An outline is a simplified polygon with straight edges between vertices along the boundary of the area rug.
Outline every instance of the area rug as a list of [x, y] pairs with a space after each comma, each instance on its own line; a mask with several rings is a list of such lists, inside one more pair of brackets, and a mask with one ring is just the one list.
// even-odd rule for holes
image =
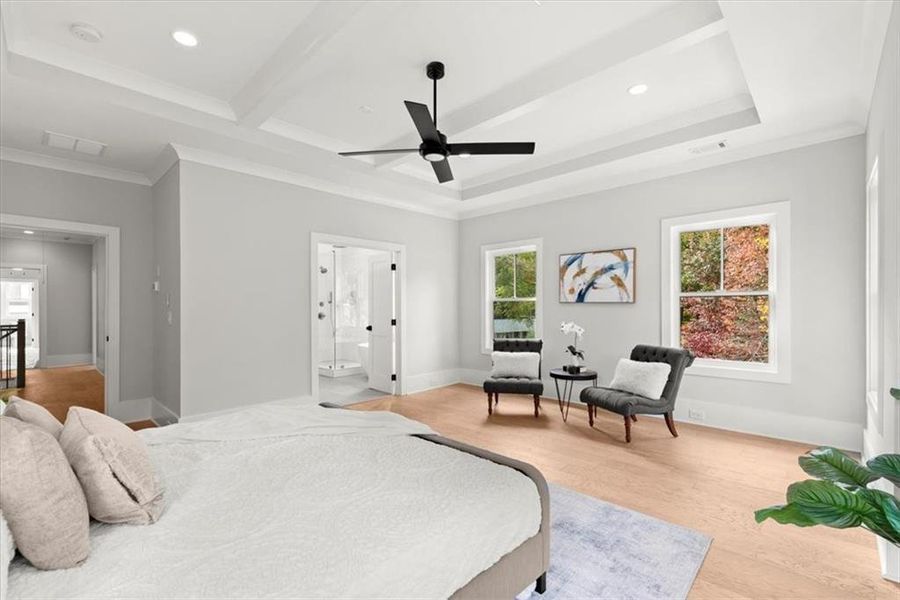
[[517, 596], [518, 600], [595, 599], [686, 599], [712, 541], [707, 535], [581, 494], [561, 486], [550, 485], [551, 505], [551, 555], [546, 592], [541, 595], [533, 592], [533, 586]]

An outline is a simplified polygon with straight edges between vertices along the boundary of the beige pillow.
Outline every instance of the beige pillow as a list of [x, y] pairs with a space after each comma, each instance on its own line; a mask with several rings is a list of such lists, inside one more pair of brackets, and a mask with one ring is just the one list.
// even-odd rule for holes
[[84, 490], [90, 514], [96, 520], [111, 523], [151, 524], [157, 520], [163, 509], [163, 493], [144, 443], [129, 427], [110, 417], [92, 410], [80, 407], [70, 407], [60, 440], [60, 444], [73, 467]]
[[16, 396], [11, 396], [3, 415], [14, 417], [20, 420], [39, 427], [51, 434], [58, 439], [63, 427], [62, 423], [57, 419], [45, 408], [35, 403]]
[[84, 494], [57, 440], [41, 428], [8, 416], [1, 416], [0, 421], [0, 504], [19, 551], [36, 567], [42, 569], [57, 569], [75, 567], [87, 558], [90, 550], [89, 535], [89, 516]]

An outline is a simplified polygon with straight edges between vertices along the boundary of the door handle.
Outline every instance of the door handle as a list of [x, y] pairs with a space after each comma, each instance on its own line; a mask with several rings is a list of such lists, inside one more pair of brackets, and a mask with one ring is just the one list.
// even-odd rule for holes
[[371, 325], [367, 325], [365, 329], [366, 329], [366, 331], [372, 332], [373, 330], [373, 326]]

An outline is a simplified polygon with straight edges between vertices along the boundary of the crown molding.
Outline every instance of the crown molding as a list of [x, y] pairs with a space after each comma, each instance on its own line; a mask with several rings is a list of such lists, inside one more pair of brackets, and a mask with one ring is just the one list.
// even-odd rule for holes
[[[452, 220], [458, 220], [457, 212], [448, 210], [406, 202], [373, 193], [370, 191], [315, 177], [302, 173], [279, 168], [238, 158], [178, 144], [171, 144], [167, 147], [174, 151], [180, 161], [201, 164], [261, 178], [315, 190], [404, 210]], [[159, 163], [163, 166], [166, 162], [164, 158]]]
[[145, 175], [141, 173], [113, 168], [86, 162], [43, 154], [26, 151], [14, 148], [0, 146], [0, 160], [90, 176], [127, 183], [148, 186], [152, 184], [150, 179]]
[[588, 196], [601, 192], [711, 168], [837, 140], [865, 134], [865, 129], [853, 122], [836, 127], [811, 131], [796, 135], [733, 149], [724, 153], [698, 157], [689, 161], [675, 163], [635, 172], [618, 174], [601, 180], [594, 180], [564, 189], [554, 194], [538, 194], [468, 210], [463, 209], [458, 216], [460, 221], [529, 207], [542, 204], [565, 201]]

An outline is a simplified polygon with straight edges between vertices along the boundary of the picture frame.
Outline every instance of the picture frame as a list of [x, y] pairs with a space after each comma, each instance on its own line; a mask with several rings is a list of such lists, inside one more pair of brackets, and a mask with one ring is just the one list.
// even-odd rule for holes
[[621, 248], [570, 253], [559, 255], [559, 302], [564, 304], [613, 303], [635, 303], [636, 261], [636, 247]]

